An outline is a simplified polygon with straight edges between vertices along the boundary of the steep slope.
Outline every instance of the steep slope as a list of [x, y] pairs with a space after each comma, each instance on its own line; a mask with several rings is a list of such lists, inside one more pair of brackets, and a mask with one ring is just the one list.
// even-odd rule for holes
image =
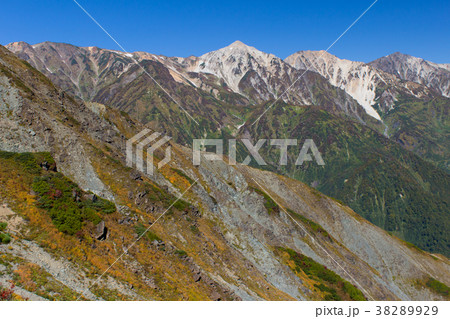
[[258, 103], [278, 99], [301, 105], [320, 105], [334, 112], [347, 114], [361, 120], [366, 120], [368, 118], [362, 108], [343, 92], [331, 86], [322, 78], [311, 72], [298, 71], [273, 54], [268, 54], [258, 50], [239, 41], [237, 41], [224, 48], [207, 53], [199, 57], [177, 58], [183, 68], [189, 72], [212, 74], [224, 81], [231, 90], [244, 96], [254, 103]]
[[387, 131], [391, 139], [396, 141], [406, 149], [412, 151], [427, 160], [450, 173], [450, 119], [449, 115], [450, 105], [450, 99], [445, 97], [439, 97], [429, 100], [424, 100], [406, 96], [399, 96], [394, 108], [385, 115], [384, 120], [385, 124], [390, 128]]
[[[300, 51], [288, 57], [286, 61], [295, 67], [301, 69], [307, 68], [320, 74], [328, 79], [330, 83], [343, 89], [365, 107], [367, 112], [376, 118], [381, 120], [385, 126], [384, 134], [399, 142], [407, 149], [436, 164], [440, 167], [448, 170], [448, 137], [450, 130], [446, 115], [450, 104], [450, 100], [434, 90], [433, 86], [427, 87], [425, 82], [414, 76], [402, 77], [394, 72], [387, 73], [392, 70], [378, 69], [375, 62], [368, 64], [340, 59], [323, 51]], [[430, 70], [429, 77], [444, 85], [446, 79], [450, 82], [450, 77], [443, 71], [434, 75]], [[411, 65], [411, 69], [418, 71], [420, 66]], [[432, 65], [423, 60], [418, 65]], [[427, 68], [423, 66], [428, 72], [431, 67]]]
[[423, 59], [398, 52], [386, 56], [379, 58], [367, 64], [378, 69], [396, 76], [404, 80], [422, 84], [434, 90], [445, 97], [450, 97], [450, 64], [437, 64]]
[[[0, 123], [1, 149], [9, 151], [47, 151], [52, 154], [42, 155], [2, 153], [0, 157], [0, 198], [9, 208], [7, 232], [14, 238], [8, 245], [0, 245], [2, 256], [1, 280], [14, 280], [20, 287], [16, 293], [36, 299], [74, 299], [81, 295], [87, 299], [233, 300], [238, 299], [299, 300], [342, 299], [439, 299], [447, 298], [427, 286], [431, 279], [448, 284], [450, 268], [448, 259], [417, 250], [361, 218], [350, 209], [297, 181], [242, 165], [230, 166], [223, 161], [203, 161], [201, 166], [192, 166], [190, 149], [172, 143], [172, 161], [150, 177], [125, 166], [125, 141], [143, 128], [135, 120], [105, 106], [80, 104], [65, 94], [32, 67], [0, 47], [2, 114]], [[76, 186], [59, 175], [64, 184], [49, 182], [50, 192], [44, 192], [45, 182], [55, 177], [54, 169], [62, 171], [85, 191], [89, 189], [99, 195], [103, 194], [116, 204], [117, 211], [102, 214], [101, 236], [93, 235], [94, 226], [87, 221], [79, 233], [60, 232], [53, 222], [50, 207], [39, 205], [47, 197], [55, 201], [64, 200], [75, 203], [86, 194], [73, 191]], [[148, 225], [153, 225], [149, 233], [131, 248], [127, 249]], [[99, 276], [123, 253], [123, 258], [98, 281]], [[183, 192], [184, 196], [163, 218], [158, 219]], [[311, 268], [291, 267], [301, 259]], [[164, 153], [164, 148], [155, 154], [156, 162]], [[324, 271], [327, 276], [322, 276], [312, 269]], [[89, 163], [91, 170], [84, 169]]]
[[[0, 123], [1, 149], [9, 151], [49, 151], [55, 160], [57, 168], [82, 188], [107, 197], [116, 203], [119, 211], [102, 217], [108, 231], [107, 240], [99, 240], [90, 231], [89, 227], [74, 235], [59, 233], [49, 217], [53, 214], [36, 205], [38, 198], [32, 195], [31, 184], [36, 176], [10, 162], [2, 162], [2, 202], [7, 203], [17, 217], [22, 219], [19, 232], [8, 229], [15, 237], [10, 250], [3, 246], [1, 251], [8, 256], [10, 270], [21, 265], [44, 270], [72, 291], [69, 299], [77, 297], [87, 288], [85, 297], [89, 299], [240, 299], [239, 295], [248, 296], [245, 292], [236, 295], [222, 283], [224, 274], [232, 270], [228, 267], [223, 268], [224, 273], [213, 279], [205, 272], [222, 259], [216, 252], [202, 252], [203, 245], [219, 246], [226, 259], [245, 268], [239, 273], [260, 283], [259, 274], [249, 275], [245, 267], [247, 261], [241, 259], [239, 253], [231, 252], [223, 241], [223, 235], [214, 230], [212, 225], [202, 220], [207, 237], [198, 235], [191, 230], [190, 226], [198, 225], [199, 211], [183, 201], [171, 210], [172, 214], [183, 211], [184, 225], [181, 230], [172, 229], [178, 244], [174, 246], [171, 239], [162, 235], [142, 240], [120, 268], [94, 287], [89, 287], [97, 276], [134, 241], [141, 228], [155, 220], [176, 198], [146, 178], [139, 177], [123, 165], [125, 150], [125, 134], [132, 135], [135, 131], [133, 120], [113, 110], [100, 107], [94, 112], [83, 104], [79, 104], [66, 95], [61, 100], [62, 92], [36, 70], [1, 47], [0, 57], [2, 89], [2, 115]], [[290, 299], [287, 295], [279, 291], [257, 293], [261, 288], [248, 288], [255, 298], [278, 299]], [[185, 243], [187, 247], [198, 247], [198, 251], [187, 254], [181, 248]], [[192, 258], [200, 252], [200, 265]], [[60, 274], [60, 268], [68, 268], [66, 274]], [[171, 183], [167, 180], [160, 186], [165, 188]], [[35, 165], [46, 167], [45, 163], [38, 161]], [[177, 189], [171, 185], [171, 191], [178, 195]], [[18, 272], [19, 284], [24, 277]], [[65, 266], [59, 267], [57, 260]], [[185, 187], [182, 180], [179, 187]], [[55, 192], [62, 190], [59, 185]], [[6, 160], [12, 156], [7, 153]], [[195, 242], [188, 243], [187, 238]], [[162, 228], [156, 232], [163, 233]]]
[[402, 93], [419, 98], [431, 98], [433, 95], [424, 87], [419, 86], [412, 83], [403, 83], [397, 77], [366, 64], [362, 62], [356, 62], [338, 58], [324, 51], [300, 51], [286, 58], [285, 61], [297, 69], [307, 69], [319, 73], [330, 81], [330, 83], [344, 90], [359, 102], [363, 106], [370, 115], [380, 120], [384, 113], [392, 109], [396, 100], [398, 95]]
[[[251, 137], [252, 141], [263, 139], [298, 138], [300, 146], [289, 146], [288, 151], [288, 166], [279, 165], [280, 149], [267, 143], [261, 148], [261, 152], [268, 165], [262, 167], [302, 181], [316, 188], [327, 195], [339, 199], [369, 221], [426, 250], [450, 255], [448, 221], [450, 213], [449, 173], [439, 169], [367, 127], [335, 116], [323, 110], [281, 104], [266, 113], [256, 125], [243, 126], [240, 131], [241, 137]], [[313, 139], [322, 155], [325, 165], [321, 167], [314, 162], [307, 162], [299, 166], [294, 164], [305, 139]], [[248, 153], [242, 145], [238, 145], [242, 160]], [[252, 118], [257, 118], [266, 107], [262, 106], [261, 111], [253, 113]], [[250, 165], [258, 165], [253, 161]]]
[[[21, 42], [7, 46], [12, 50], [50, 78], [55, 83], [60, 86], [69, 93], [76, 95], [86, 101], [103, 103], [128, 113], [145, 123], [151, 123], [161, 131], [168, 133], [181, 143], [189, 143], [193, 136], [202, 136], [207, 132], [214, 132], [220, 127], [233, 124], [237, 119], [227, 114], [228, 106], [232, 111], [233, 107], [219, 101], [205, 92], [183, 82], [178, 82], [179, 77], [174, 77], [173, 71], [165, 66], [154, 56], [147, 58], [138, 65], [134, 61], [132, 56], [121, 52], [99, 49], [94, 47], [82, 48], [67, 44], [45, 42], [34, 46]], [[164, 86], [158, 86], [151, 77]]]

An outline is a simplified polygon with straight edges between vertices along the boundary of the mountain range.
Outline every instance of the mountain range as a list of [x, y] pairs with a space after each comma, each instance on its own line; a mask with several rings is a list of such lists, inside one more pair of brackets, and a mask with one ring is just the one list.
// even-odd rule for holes
[[[167, 68], [175, 81], [195, 86], [207, 91], [211, 90], [202, 78], [198, 78], [199, 74], [213, 75], [217, 84], [223, 82], [227, 89], [244, 97], [249, 101], [258, 102], [279, 98], [286, 102], [307, 105], [314, 104], [313, 96], [302, 90], [302, 86], [296, 86], [285, 92], [290, 85], [297, 80], [298, 74], [295, 70], [309, 70], [321, 75], [334, 86], [341, 88], [358, 102], [372, 117], [380, 119], [380, 111], [386, 111], [392, 108], [395, 98], [394, 94], [405, 93], [418, 98], [432, 95], [427, 89], [431, 89], [440, 95], [450, 97], [449, 75], [450, 71], [450, 64], [437, 64], [418, 58], [399, 53], [395, 53], [368, 63], [350, 61], [338, 58], [324, 51], [300, 51], [289, 56], [284, 61], [272, 54], [267, 54], [237, 40], [225, 48], [210, 52], [198, 57], [193, 56], [186, 58], [160, 56], [144, 52], [126, 53], [118, 51], [100, 49], [96, 47], [77, 47], [65, 44], [46, 42], [35, 45], [19, 42], [8, 44], [7, 48], [14, 52], [51, 77], [61, 81], [60, 77], [65, 77], [65, 86], [71, 86], [74, 93], [84, 99], [94, 99], [102, 82], [106, 77], [105, 71], [112, 71], [115, 76], [119, 77], [128, 71], [133, 60], [142, 61], [157, 61]], [[394, 87], [383, 95], [380, 87], [381, 83]], [[375, 110], [374, 105], [378, 102], [381, 110]], [[84, 83], [83, 79], [88, 79], [94, 83]], [[418, 87], [408, 81], [423, 85]], [[219, 91], [213, 91], [214, 95], [218, 96]], [[124, 60], [111, 59], [120, 57]], [[108, 57], [104, 54], [113, 54]]]
[[[127, 53], [90, 47], [82, 48], [66, 44], [45, 42], [33, 46], [22, 42], [8, 44], [7, 48], [31, 64], [68, 92], [84, 100], [107, 104], [132, 114], [145, 123], [155, 121], [162, 131], [170, 132], [172, 136], [178, 135], [181, 128], [196, 136], [207, 134], [215, 129], [226, 129], [232, 132], [244, 122], [255, 105], [270, 101], [279, 100], [296, 105], [315, 105], [337, 114], [351, 117], [397, 141], [406, 148], [433, 162], [448, 171], [448, 113], [449, 83], [450, 72], [448, 64], [437, 64], [398, 53], [367, 63], [343, 60], [323, 51], [300, 51], [283, 60], [237, 41], [224, 48], [196, 57], [183, 58], [159, 56], [143, 52]], [[177, 115], [180, 110], [176, 103], [180, 105], [198, 121], [206, 118], [207, 128], [191, 126], [192, 119], [180, 122], [179, 117], [169, 119], [180, 125], [176, 130], [164, 126], [156, 117], [168, 118], [167, 105], [175, 106], [173, 112]], [[161, 88], [143, 73], [146, 68], [155, 80], [164, 84]], [[192, 137], [182, 136], [177, 141], [188, 143]], [[218, 104], [226, 103], [225, 107], [216, 108]]]
[[[216, 300], [447, 300], [450, 274], [448, 226], [449, 209], [448, 124], [448, 67], [397, 53], [370, 63], [342, 60], [325, 52], [300, 51], [284, 60], [238, 42], [200, 57], [166, 57], [143, 52], [130, 53], [50, 42], [34, 45], [18, 42], [0, 48], [0, 198], [3, 204], [0, 216], [12, 241], [1, 246], [0, 285], [12, 280], [18, 287], [18, 298], [71, 300], [75, 299]], [[192, 138], [281, 138], [314, 139], [327, 164], [279, 167], [275, 148], [261, 148], [269, 165], [264, 169], [243, 165], [230, 166], [225, 160], [203, 161], [201, 166], [192, 165]], [[125, 141], [145, 128], [172, 136], [172, 161], [151, 176], [125, 166]], [[122, 252], [124, 257], [104, 276], [95, 281]], [[248, 155], [245, 149], [238, 144], [239, 160]], [[153, 154], [157, 162], [164, 156], [164, 148]], [[127, 249], [136, 238], [142, 238], [133, 248]], [[183, 193], [183, 199], [170, 206]]]

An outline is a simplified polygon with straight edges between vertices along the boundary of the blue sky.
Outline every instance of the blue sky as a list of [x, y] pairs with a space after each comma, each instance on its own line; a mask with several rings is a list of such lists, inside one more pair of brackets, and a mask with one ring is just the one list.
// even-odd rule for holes
[[[283, 58], [299, 50], [317, 50], [326, 49], [374, 0], [341, 1], [233, 1], [155, 1], [77, 0], [128, 51], [143, 51], [170, 56], [180, 56], [199, 55], [225, 46], [237, 40]], [[329, 52], [343, 58], [368, 62], [382, 56], [398, 51], [427, 59], [439, 63], [450, 63], [450, 1], [392, 0], [380, 0]], [[0, 23], [0, 44], [5, 44], [15, 41], [24, 41], [32, 44], [45, 41], [64, 42], [82, 46], [97, 46], [102, 48], [119, 49], [115, 43], [96, 25], [86, 15], [72, 0], [24, 0], [20, 1], [3, 1]]]

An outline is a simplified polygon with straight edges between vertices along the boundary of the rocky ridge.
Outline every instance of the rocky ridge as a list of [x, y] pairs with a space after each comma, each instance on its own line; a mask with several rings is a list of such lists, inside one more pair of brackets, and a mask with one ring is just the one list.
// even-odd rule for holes
[[[102, 112], [96, 107], [78, 102], [54, 85], [39, 72], [4, 49], [0, 47], [0, 87], [2, 91], [0, 133], [3, 138], [0, 148], [5, 151], [47, 151], [53, 156], [59, 169], [84, 189], [112, 199], [118, 208], [116, 212], [102, 217], [109, 230], [108, 238], [101, 241], [91, 238], [87, 232], [80, 238], [57, 232], [46, 220], [44, 212], [33, 207], [33, 195], [23, 191], [28, 200], [22, 205], [16, 205], [20, 192], [7, 193], [8, 187], [1, 187], [1, 198], [10, 204], [17, 214], [28, 218], [11, 243], [12, 250], [0, 247], [13, 261], [8, 262], [9, 267], [22, 263], [18, 258], [27, 259], [26, 268], [32, 263], [44, 269], [74, 292], [75, 298], [81, 294], [88, 299], [184, 299], [307, 300], [324, 298], [324, 294], [315, 287], [318, 279], [294, 272], [277, 252], [277, 247], [285, 247], [312, 258], [361, 290], [366, 298], [380, 300], [412, 299], [416, 300], [444, 298], [424, 285], [430, 277], [449, 285], [450, 264], [447, 258], [417, 250], [361, 218], [350, 209], [298, 181], [242, 165], [230, 166], [224, 160], [202, 162], [198, 167], [192, 165], [192, 154], [189, 148], [171, 142], [173, 155], [170, 163], [151, 177], [124, 166], [125, 141], [143, 128], [139, 122], [112, 109]], [[151, 231], [159, 238], [152, 241], [142, 240], [94, 287], [84, 284], [86, 276], [91, 284], [109, 263], [104, 259], [112, 261], [135, 239], [134, 230], [140, 222], [150, 226], [166, 209], [167, 205], [184, 192], [183, 204], [156, 223]], [[72, 263], [78, 274], [63, 278], [39, 260], [19, 253], [21, 248], [30, 237], [49, 254], [61, 256]], [[33, 231], [37, 226], [45, 236], [32, 237]], [[25, 187], [6, 178], [9, 187]], [[173, 198], [164, 205], [161, 198]], [[43, 218], [39, 223], [32, 213]], [[83, 292], [87, 286], [92, 294]], [[110, 279], [117, 283], [108, 286]], [[69, 285], [72, 280], [78, 284]]]

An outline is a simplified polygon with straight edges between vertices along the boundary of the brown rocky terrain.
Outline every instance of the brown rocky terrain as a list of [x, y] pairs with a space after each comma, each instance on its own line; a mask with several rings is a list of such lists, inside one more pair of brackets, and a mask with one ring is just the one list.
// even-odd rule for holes
[[[231, 166], [224, 160], [208, 161], [203, 158], [200, 166], [193, 166], [191, 149], [170, 141], [172, 157], [170, 162], [151, 176], [125, 166], [125, 141], [144, 128], [138, 120], [106, 105], [80, 102], [56, 86], [41, 73], [0, 46], [0, 150], [10, 152], [44, 152], [54, 158], [55, 166], [49, 165], [50, 161], [35, 160], [43, 169], [32, 173], [18, 161], [12, 161], [10, 153], [2, 153], [0, 169], [0, 201], [24, 221], [4, 229], [13, 237], [10, 243], [0, 245], [0, 285], [12, 280], [19, 287], [15, 293], [23, 298], [73, 300], [77, 298], [115, 300], [322, 300], [327, 298], [381, 300], [440, 300], [449, 298], [428, 285], [431, 279], [450, 286], [450, 266], [448, 258], [422, 251], [366, 221], [349, 208], [299, 181], [243, 165]], [[61, 172], [79, 186], [88, 202], [106, 198], [115, 204], [116, 212], [100, 214], [102, 222], [95, 224], [86, 220], [81, 230], [73, 235], [58, 230], [46, 209], [39, 205], [38, 195], [30, 188], [37, 176], [53, 176], [55, 170]], [[143, 231], [150, 226], [150, 231], [129, 249]], [[154, 156], [156, 162], [165, 155], [161, 148]], [[11, 216], [4, 214], [0, 217], [9, 223]], [[181, 194], [183, 198], [171, 206]], [[72, 200], [78, 201], [76, 191]]]

